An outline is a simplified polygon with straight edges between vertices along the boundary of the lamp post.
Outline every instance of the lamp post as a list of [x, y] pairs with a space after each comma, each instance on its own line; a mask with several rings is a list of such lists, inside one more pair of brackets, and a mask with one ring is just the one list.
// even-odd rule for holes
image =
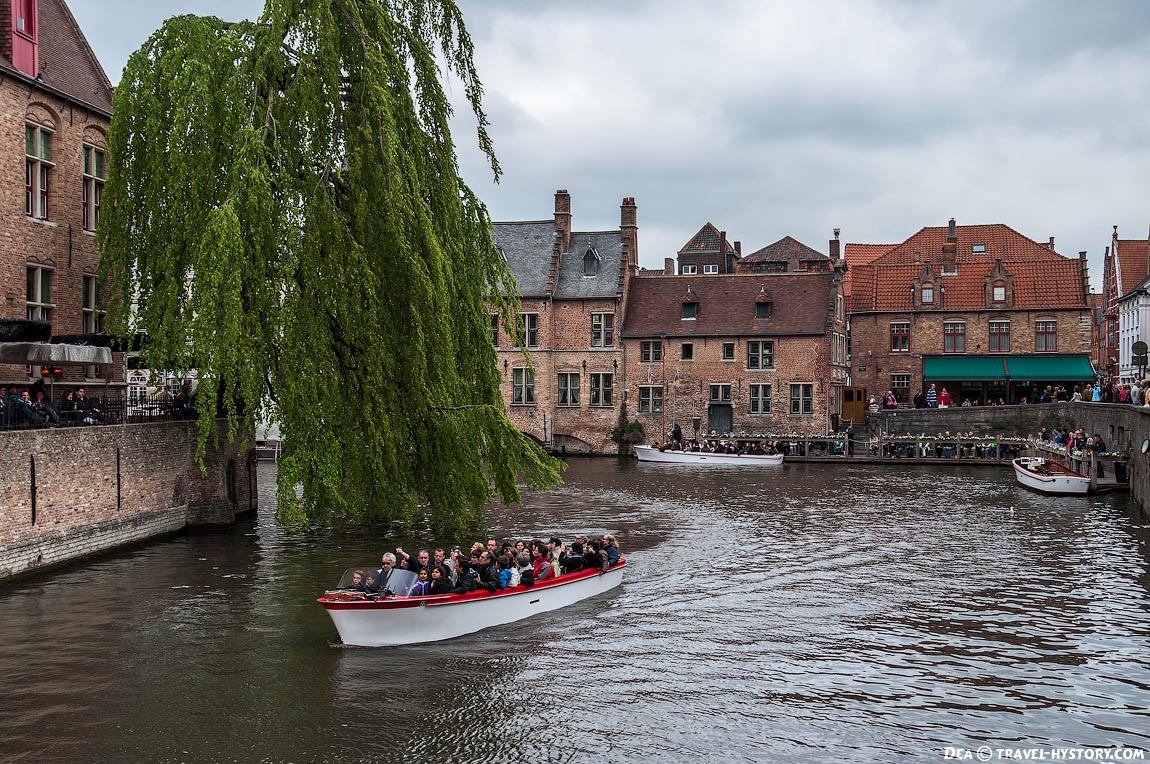
[[661, 337], [661, 350], [660, 354], [661, 370], [661, 426], [660, 443], [666, 443], [665, 412], [666, 408], [665, 403], [666, 392], [665, 369], [666, 347], [666, 336]]

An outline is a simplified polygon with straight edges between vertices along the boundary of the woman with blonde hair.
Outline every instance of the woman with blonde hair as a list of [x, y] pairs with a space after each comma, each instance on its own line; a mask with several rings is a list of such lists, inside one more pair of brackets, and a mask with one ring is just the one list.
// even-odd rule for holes
[[620, 551], [616, 537], [611, 534], [606, 534], [602, 537], [603, 547], [602, 551], [606, 554], [609, 568], [617, 565], [620, 559]]

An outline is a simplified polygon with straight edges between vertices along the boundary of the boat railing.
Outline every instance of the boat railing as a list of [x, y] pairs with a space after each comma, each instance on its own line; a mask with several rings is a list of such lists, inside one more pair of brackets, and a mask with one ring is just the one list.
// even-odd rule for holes
[[703, 438], [707, 441], [734, 442], [740, 445], [758, 442], [770, 443], [776, 452], [783, 454], [788, 461], [832, 461], [854, 459], [873, 461], [943, 463], [996, 463], [1009, 465], [1010, 461], [1028, 451], [1031, 445], [1030, 439], [1016, 436], [983, 436], [877, 435], [869, 437], [848, 437], [843, 434], [819, 435], [793, 434], [738, 434]]

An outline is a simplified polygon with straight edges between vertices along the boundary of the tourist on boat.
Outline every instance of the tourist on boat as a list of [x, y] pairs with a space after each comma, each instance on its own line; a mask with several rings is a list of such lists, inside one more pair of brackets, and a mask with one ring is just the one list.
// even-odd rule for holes
[[365, 579], [364, 571], [360, 570], [354, 570], [351, 581], [346, 588], [352, 591], [365, 591], [364, 581]]
[[533, 586], [535, 582], [531, 557], [528, 553], [524, 552], [516, 556], [514, 568], [517, 574], [516, 584], [529, 588]]
[[606, 534], [602, 537], [603, 543], [603, 550], [607, 557], [609, 567], [613, 567], [618, 564], [621, 556], [616, 537], [611, 534]]
[[583, 545], [577, 541], [572, 543], [569, 551], [561, 554], [560, 561], [561, 570], [563, 574], [573, 573], [583, 569], [585, 564], [583, 556]]
[[477, 588], [482, 589], [492, 593], [499, 589], [499, 578], [494, 559], [490, 551], [486, 550], [480, 554], [478, 561], [478, 566], [475, 570], [475, 577]]
[[554, 571], [550, 558], [550, 552], [547, 544], [538, 540], [533, 542], [532, 549], [533, 558], [532, 563], [532, 574], [535, 581], [545, 580], [554, 577]]
[[399, 567], [418, 574], [419, 570], [425, 570], [429, 568], [431, 564], [429, 551], [425, 549], [419, 551], [415, 558], [404, 552], [402, 548], [396, 548], [396, 555], [399, 562]]
[[451, 575], [446, 565], [436, 565], [431, 568], [431, 579], [428, 594], [433, 596], [450, 594], [453, 587]]
[[517, 584], [512, 584], [513, 577], [511, 559], [506, 555], [500, 555], [496, 562], [497, 574], [497, 585], [499, 590], [506, 589]]
[[593, 540], [586, 543], [584, 557], [584, 565], [585, 569], [596, 569], [604, 573], [609, 567], [607, 556], [600, 551], [599, 544]]
[[364, 591], [370, 593], [380, 592], [378, 575], [373, 571], [367, 571], [364, 576]]
[[385, 585], [392, 571], [396, 565], [396, 556], [391, 553], [386, 553], [382, 556], [381, 563], [381, 567], [376, 573], [381, 586]]
[[428, 568], [419, 568], [417, 581], [413, 583], [406, 596], [417, 597], [426, 596], [429, 592], [431, 583]]
[[498, 540], [492, 537], [489, 537], [486, 542], [486, 549], [491, 555], [493, 559], [499, 546]]

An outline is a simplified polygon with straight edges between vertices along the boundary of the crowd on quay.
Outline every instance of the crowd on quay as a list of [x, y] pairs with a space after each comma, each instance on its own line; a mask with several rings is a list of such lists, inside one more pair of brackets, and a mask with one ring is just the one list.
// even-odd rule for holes
[[[343, 589], [371, 594], [408, 596], [459, 595], [482, 590], [490, 593], [519, 586], [530, 588], [539, 582], [584, 570], [597, 570], [602, 573], [621, 562], [619, 543], [613, 534], [604, 534], [600, 539], [589, 539], [580, 533], [569, 546], [555, 536], [545, 541], [537, 539], [499, 542], [496, 538], [488, 538], [485, 544], [476, 541], [467, 552], [457, 545], [448, 552], [440, 547], [433, 550], [422, 549], [413, 555], [399, 548], [382, 556], [380, 568], [375, 570], [354, 570], [350, 584]], [[389, 585], [394, 570], [405, 570], [416, 574], [417, 580], [403, 592], [397, 592]]]
[[[1003, 398], [965, 398], [959, 404], [945, 387], [939, 388], [934, 384], [916, 393], [912, 400], [913, 407], [917, 409], [936, 408], [1019, 405], [1083, 401], [1088, 402], [1119, 403], [1150, 407], [1150, 378], [1128, 384], [1107, 385], [1100, 383], [1087, 383], [1070, 387], [1062, 385], [1049, 385], [1029, 388], [1028, 394], [1019, 396], [1017, 401], [1009, 403]], [[881, 398], [873, 395], [869, 397], [868, 406], [872, 412], [900, 408], [900, 402], [892, 390], [888, 390]]]
[[115, 415], [104, 411], [102, 402], [87, 397], [83, 387], [67, 392], [54, 405], [49, 399], [42, 380], [38, 380], [23, 391], [17, 386], [0, 385], [0, 429], [47, 427], [54, 427], [70, 424], [104, 424], [116, 421]]
[[924, 434], [916, 435], [911, 433], [875, 435], [868, 440], [867, 450], [872, 457], [897, 458], [983, 459], [992, 460], [1017, 458], [1029, 444], [1029, 439], [1007, 436], [1003, 433], [979, 435], [973, 431], [952, 433], [947, 431], [939, 435], [929, 436]]

